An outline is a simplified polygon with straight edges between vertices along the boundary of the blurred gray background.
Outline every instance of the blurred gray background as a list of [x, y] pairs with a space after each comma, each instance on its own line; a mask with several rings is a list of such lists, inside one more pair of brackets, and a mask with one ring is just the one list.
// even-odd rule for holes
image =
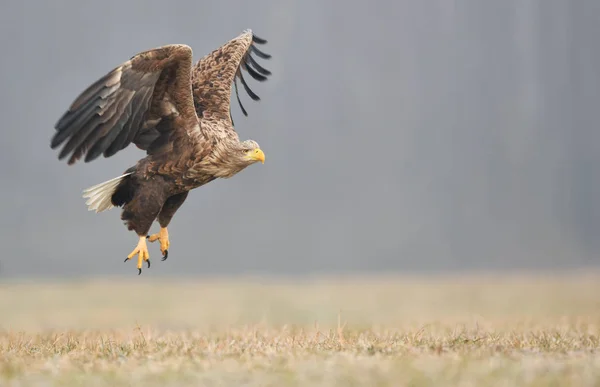
[[234, 104], [233, 115], [240, 137], [256, 139], [267, 154], [266, 164], [252, 166], [232, 179], [217, 181], [194, 191], [171, 223], [170, 260], [161, 263], [157, 244], [149, 245], [153, 267], [144, 276], [286, 273], [290, 274], [394, 271], [490, 269], [546, 269], [599, 265], [600, 187], [596, 166], [599, 159], [600, 1], [526, 0], [331, 1], [313, 0], [231, 1], [3, 1], [0, 5], [0, 33], [1, 185], [0, 278], [59, 276], [136, 275], [135, 262], [122, 263], [138, 239], [121, 224], [119, 208], [98, 215], [88, 212], [80, 190], [116, 176], [145, 154], [132, 147], [111, 158], [69, 167], [48, 147], [55, 122], [82, 89], [139, 51], [170, 43], [190, 44], [196, 60], [249, 27], [270, 42], [263, 49], [274, 57], [263, 65], [274, 72], [270, 81], [261, 84], [247, 77], [262, 101], [256, 104], [243, 94], [248, 119]]

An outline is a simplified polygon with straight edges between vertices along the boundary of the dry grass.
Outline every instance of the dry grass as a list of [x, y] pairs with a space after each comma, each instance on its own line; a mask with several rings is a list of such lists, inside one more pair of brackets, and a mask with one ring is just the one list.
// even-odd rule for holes
[[126, 385], [162, 386], [207, 385], [319, 386], [323, 385], [414, 386], [458, 385], [463, 386], [501, 385], [508, 386], [600, 386], [600, 274], [562, 276], [415, 278], [325, 279], [311, 282], [243, 280], [156, 281], [135, 277], [120, 280], [62, 284], [2, 284], [0, 292], [0, 386], [49, 385], [71, 386]]

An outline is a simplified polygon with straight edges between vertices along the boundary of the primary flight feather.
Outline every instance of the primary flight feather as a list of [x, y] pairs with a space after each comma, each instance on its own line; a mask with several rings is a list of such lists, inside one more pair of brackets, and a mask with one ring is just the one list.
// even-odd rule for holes
[[[267, 59], [271, 57], [256, 46], [267, 42], [247, 30], [193, 64], [191, 47], [182, 44], [168, 45], [139, 53], [98, 80], [81, 93], [55, 125], [56, 132], [51, 141], [51, 148], [55, 149], [62, 145], [58, 159], [68, 158], [69, 166], [83, 158], [85, 162], [93, 161], [101, 155], [109, 158], [132, 143], [146, 152], [146, 156], [119, 176], [84, 190], [84, 197], [89, 209], [101, 212], [116, 206], [123, 208], [121, 218], [129, 229], [137, 233], [140, 242], [124, 261], [138, 255], [137, 269], [141, 273], [143, 260], [151, 267], [146, 241], [159, 241], [164, 261], [167, 257], [170, 244], [167, 228], [175, 213], [187, 198], [189, 191], [219, 178], [229, 178], [256, 162], [264, 162], [266, 156], [254, 140], [240, 141], [232, 120], [230, 103], [232, 86], [243, 114], [248, 115], [239, 98], [238, 79], [252, 100], [259, 100], [258, 95], [251, 90], [244, 76], [244, 72], [257, 81], [265, 81], [271, 73], [257, 62], [256, 58]], [[152, 235], [147, 235], [154, 220], [159, 222], [160, 231]]]

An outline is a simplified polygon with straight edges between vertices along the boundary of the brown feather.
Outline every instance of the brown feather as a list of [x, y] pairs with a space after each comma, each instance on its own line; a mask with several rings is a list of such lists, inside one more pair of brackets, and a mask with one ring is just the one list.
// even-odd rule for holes
[[55, 125], [57, 130], [50, 146], [55, 148], [68, 141], [59, 154], [60, 160], [72, 153], [68, 164], [72, 164], [85, 155], [85, 162], [92, 161], [103, 153], [106, 158], [112, 156], [132, 142], [141, 149], [148, 149], [151, 145], [147, 140], [155, 129], [156, 123], [174, 114], [179, 117], [169, 129], [180, 134], [172, 139], [182, 139], [184, 134], [200, 130], [191, 94], [191, 82], [192, 50], [187, 45], [169, 45], [140, 53], [116, 68], [90, 86], [76, 98], [68, 110]]
[[[222, 131], [227, 132], [233, 138], [237, 138], [234, 132], [230, 105], [232, 85], [236, 92], [236, 98], [244, 115], [248, 115], [237, 92], [237, 85], [234, 79], [239, 78], [246, 91], [254, 101], [261, 99], [249, 87], [242, 74], [242, 70], [246, 71], [254, 78], [260, 81], [266, 80], [270, 71], [259, 65], [251, 55], [256, 50], [254, 43], [265, 44], [266, 40], [258, 38], [248, 29], [242, 34], [226, 43], [201, 59], [194, 67], [192, 76], [193, 80], [192, 85], [195, 105], [199, 116], [206, 120], [224, 120], [220, 127]], [[266, 58], [271, 57], [258, 50], [260, 58]], [[250, 64], [254, 65], [255, 69], [251, 68]]]

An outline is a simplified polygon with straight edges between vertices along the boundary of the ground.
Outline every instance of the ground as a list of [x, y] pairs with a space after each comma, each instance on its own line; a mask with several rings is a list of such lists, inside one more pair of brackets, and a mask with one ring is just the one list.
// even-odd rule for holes
[[600, 386], [600, 273], [428, 276], [333, 277], [309, 280], [244, 278], [159, 280], [137, 277], [63, 283], [40, 282], [0, 284], [0, 386], [126, 386], [237, 385], [252, 386], [490, 386]]

